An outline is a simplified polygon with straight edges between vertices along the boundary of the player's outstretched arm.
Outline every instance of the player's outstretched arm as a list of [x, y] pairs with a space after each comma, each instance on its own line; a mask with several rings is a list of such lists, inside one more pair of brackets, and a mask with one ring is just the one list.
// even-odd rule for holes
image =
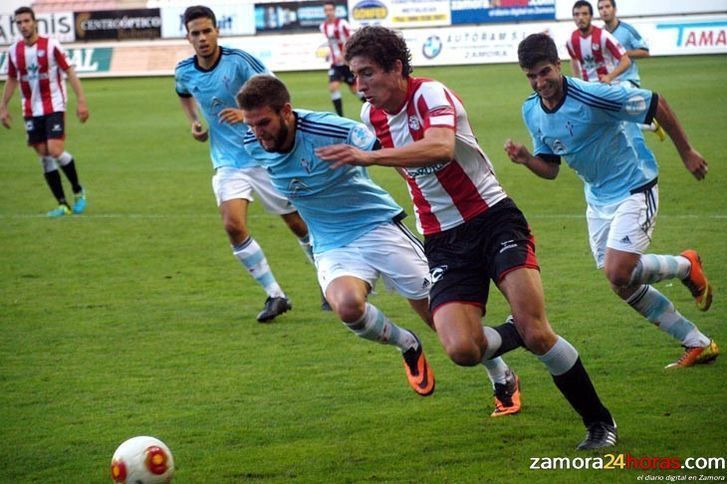
[[81, 83], [73, 67], [69, 67], [66, 71], [66, 74], [73, 90], [76, 96], [77, 106], [76, 113], [79, 120], [83, 123], [89, 118], [89, 112], [85, 96]]
[[531, 171], [540, 177], [548, 179], [555, 179], [559, 172], [559, 165], [555, 163], [549, 163], [539, 157], [532, 155], [526, 147], [522, 144], [514, 142], [511, 138], [505, 141], [504, 149], [511, 161], [515, 163], [525, 165]]
[[208, 136], [208, 131], [204, 128], [199, 119], [196, 106], [193, 97], [180, 97], [179, 98], [182, 109], [185, 115], [191, 123], [191, 128], [190, 128], [192, 136], [198, 141], [203, 142], [207, 140]]
[[7, 108], [10, 100], [11, 99], [18, 84], [17, 78], [11, 78], [9, 77], [6, 82], [3, 93], [2, 100], [0, 103], [0, 120], [5, 128], [10, 129], [11, 125], [11, 116]]
[[701, 180], [705, 178], [708, 171], [708, 163], [700, 153], [693, 148], [688, 139], [684, 129], [664, 97], [660, 94], [655, 118], [666, 132], [674, 144], [686, 168], [697, 180]]
[[603, 74], [599, 75], [599, 81], [603, 83], [609, 84], [615, 79], [629, 68], [632, 62], [627, 54], [624, 54], [620, 59], [618, 64], [612, 71], [607, 74]]
[[341, 144], [317, 148], [316, 155], [322, 160], [330, 162], [333, 169], [346, 164], [365, 166], [374, 165], [397, 167], [422, 167], [451, 161], [454, 155], [454, 147], [455, 143], [454, 132], [451, 128], [444, 128], [434, 127], [427, 130], [423, 138], [406, 146], [394, 148], [385, 148], [375, 151], [366, 152], [349, 145]]

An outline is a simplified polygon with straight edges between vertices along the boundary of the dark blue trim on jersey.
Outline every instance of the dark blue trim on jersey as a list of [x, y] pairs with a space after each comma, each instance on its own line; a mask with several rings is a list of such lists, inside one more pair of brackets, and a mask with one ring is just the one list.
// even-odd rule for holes
[[298, 129], [303, 132], [310, 134], [328, 137], [337, 139], [346, 140], [348, 135], [342, 135], [338, 133], [333, 133], [329, 131], [325, 131], [321, 130], [313, 129], [309, 127], [301, 125], [298, 125]]
[[569, 84], [570, 89], [566, 95], [569, 94], [574, 98], [589, 106], [600, 109], [618, 112], [621, 111], [622, 104], [617, 102], [606, 99], [587, 92], [580, 89], [574, 84]]
[[186, 93], [180, 93], [180, 92], [175, 90], [175, 91], [179, 97], [184, 98], [189, 98], [193, 97], [192, 94]]
[[344, 128], [337, 125], [304, 119], [297, 118], [297, 125], [302, 128], [317, 129], [323, 131], [328, 131], [335, 135], [339, 135], [348, 136], [349, 130], [348, 128]]
[[656, 92], [652, 92], [651, 102], [646, 116], [643, 123], [648, 125], [652, 123], [655, 117], [658, 107], [659, 96]]
[[194, 64], [195, 60], [195, 56], [192, 56], [188, 58], [181, 61], [176, 65], [175, 70], [177, 70], [183, 67], [185, 67], [191, 64]]
[[548, 108], [544, 103], [542, 99], [539, 94], [535, 93], [538, 96], [541, 108], [546, 114], [551, 114], [557, 112], [560, 108], [565, 102], [567, 98], [568, 88], [568, 84], [565, 76], [562, 76], [563, 92], [562, 98], [556, 106], [552, 109]]
[[194, 62], [194, 66], [197, 70], [201, 72], [206, 73], [213, 71], [217, 66], [220, 62], [222, 58], [221, 47], [217, 48], [220, 49], [220, 54], [216, 61], [215, 62], [210, 68], [206, 69], [200, 66], [198, 62], [198, 58], [196, 54], [193, 58]]
[[254, 134], [250, 132], [249, 132], [244, 136], [243, 141], [243, 145], [251, 144], [258, 141]]
[[259, 73], [263, 73], [267, 71], [266, 67], [257, 59], [245, 51], [223, 47], [221, 47], [221, 51], [222, 55], [231, 55], [238, 56], [244, 59], [255, 71]]
[[548, 153], [539, 153], [534, 155], [536, 157], [540, 158], [544, 161], [551, 164], [556, 164], [560, 165], [561, 163], [561, 157], [557, 155]]

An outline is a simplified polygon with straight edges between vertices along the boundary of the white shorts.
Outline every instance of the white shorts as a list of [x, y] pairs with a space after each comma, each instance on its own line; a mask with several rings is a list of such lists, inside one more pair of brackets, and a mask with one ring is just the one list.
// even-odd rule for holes
[[319, 283], [324, 293], [331, 282], [339, 277], [352, 276], [367, 282], [373, 290], [378, 277], [381, 276], [387, 288], [394, 290], [408, 299], [418, 300], [428, 298], [430, 285], [429, 270], [421, 242], [400, 222], [383, 224], [344, 247], [330, 250], [316, 255], [315, 259]]
[[633, 194], [624, 200], [604, 207], [595, 208], [589, 205], [587, 209], [587, 219], [591, 249], [597, 265], [599, 269], [604, 268], [606, 248], [632, 253], [643, 254], [650, 244], [658, 210], [658, 185], [644, 191]]
[[236, 199], [243, 199], [253, 202], [253, 190], [259, 198], [261, 203], [268, 212], [281, 215], [295, 212], [296, 208], [281, 194], [275, 189], [266, 170], [260, 166], [245, 168], [223, 167], [217, 169], [212, 179], [212, 184], [218, 207], [225, 201]]

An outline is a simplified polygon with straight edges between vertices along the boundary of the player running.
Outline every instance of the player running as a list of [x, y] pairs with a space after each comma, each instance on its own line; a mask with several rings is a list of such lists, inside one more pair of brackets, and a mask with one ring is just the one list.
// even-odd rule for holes
[[597, 267], [603, 270], [614, 292], [641, 315], [682, 344], [686, 352], [665, 368], [682, 368], [713, 361], [720, 354], [717, 345], [679, 312], [671, 301], [650, 284], [677, 277], [686, 285], [700, 310], [707, 311], [712, 303], [712, 288], [704, 273], [701, 260], [696, 251], [687, 249], [678, 256], [646, 254], [652, 235], [658, 209], [658, 167], [653, 153], [644, 146], [643, 150], [635, 150], [624, 128], [624, 123], [647, 123], [656, 118], [674, 143], [685, 166], [697, 180], [703, 180], [708, 171], [707, 161], [690, 144], [683, 128], [664, 98], [650, 91], [588, 82], [563, 76], [556, 46], [551, 38], [544, 34], [532, 34], [520, 43], [518, 53], [520, 65], [535, 92], [525, 101], [522, 110], [523, 119], [532, 137], [534, 156], [524, 145], [508, 140], [504, 148], [512, 161], [524, 165], [541, 178], [552, 179], [558, 176], [561, 156], [584, 182], [590, 243]]

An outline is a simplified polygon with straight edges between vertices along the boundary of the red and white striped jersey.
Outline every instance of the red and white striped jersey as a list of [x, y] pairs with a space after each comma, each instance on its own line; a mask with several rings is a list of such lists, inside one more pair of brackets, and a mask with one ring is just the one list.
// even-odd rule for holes
[[455, 154], [451, 161], [418, 168], [400, 169], [408, 184], [409, 193], [414, 204], [418, 230], [425, 235], [431, 235], [455, 227], [480, 214], [507, 196], [497, 179], [492, 164], [479, 146], [469, 123], [466, 111], [460, 99], [444, 85], [436, 81], [423, 78], [409, 78], [406, 102], [398, 113], [392, 114], [366, 103], [362, 109], [361, 118], [375, 133], [383, 147], [391, 148], [402, 147], [422, 139], [429, 128], [436, 127], [451, 128], [455, 133]]
[[[335, 21], [330, 23], [325, 20], [320, 26], [320, 31], [327, 37], [331, 56], [331, 63], [334, 65], [344, 65], [343, 54], [344, 45], [345, 43], [351, 35], [351, 30], [348, 22], [344, 19], [337, 18]], [[340, 58], [339, 62], [336, 61]]]
[[586, 81], [598, 83], [600, 74], [607, 74], [613, 70], [626, 52], [624, 48], [613, 35], [607, 31], [593, 25], [591, 33], [585, 37], [581, 35], [579, 30], [575, 30], [566, 44], [567, 49], [571, 58], [579, 61], [581, 69], [581, 78]]
[[39, 36], [37, 42], [29, 46], [21, 40], [12, 45], [8, 52], [8, 78], [15, 78], [19, 81], [22, 97], [23, 117], [48, 115], [54, 112], [64, 112], [66, 108], [66, 90], [63, 72], [70, 68], [70, 63], [61, 45], [53, 38]]

